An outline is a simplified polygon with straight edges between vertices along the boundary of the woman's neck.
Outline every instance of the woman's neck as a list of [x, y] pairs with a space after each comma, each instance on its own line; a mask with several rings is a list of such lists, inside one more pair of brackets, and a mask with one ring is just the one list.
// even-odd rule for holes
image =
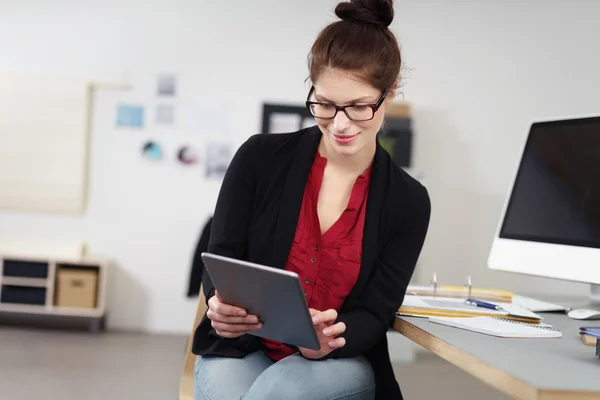
[[336, 151], [322, 138], [318, 148], [321, 156], [327, 158], [327, 164], [346, 171], [351, 174], [356, 176], [360, 175], [366, 171], [372, 163], [375, 155], [376, 147], [376, 142], [372, 143], [372, 145], [366, 146], [358, 152], [352, 155], [344, 155]]

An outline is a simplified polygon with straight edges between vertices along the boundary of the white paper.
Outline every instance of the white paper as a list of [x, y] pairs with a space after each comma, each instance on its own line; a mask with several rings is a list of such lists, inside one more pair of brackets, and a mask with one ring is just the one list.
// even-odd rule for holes
[[525, 296], [515, 295], [512, 300], [512, 304], [529, 310], [533, 312], [542, 312], [561, 311], [565, 311], [566, 307], [559, 305], [531, 298]]
[[301, 127], [301, 116], [296, 114], [274, 113], [270, 116], [269, 129], [270, 131], [267, 133], [286, 133], [298, 131]]
[[231, 116], [230, 113], [230, 108], [227, 104], [223, 102], [198, 99], [190, 104], [180, 107], [180, 112], [181, 124], [177, 123], [183, 130], [192, 133], [218, 137], [222, 137], [229, 133]]
[[170, 105], [158, 105], [156, 108], [156, 123], [159, 125], [165, 125], [169, 126], [175, 124], [175, 110], [174, 106]]
[[429, 306], [425, 301], [421, 300], [421, 298], [417, 296], [409, 295], [406, 295], [402, 304], [403, 307], [417, 307], [428, 308]]
[[430, 317], [429, 322], [445, 325], [480, 333], [501, 337], [538, 338], [557, 338], [562, 337], [562, 333], [546, 324], [529, 324], [516, 321], [510, 321], [489, 317], [474, 317], [458, 318]]

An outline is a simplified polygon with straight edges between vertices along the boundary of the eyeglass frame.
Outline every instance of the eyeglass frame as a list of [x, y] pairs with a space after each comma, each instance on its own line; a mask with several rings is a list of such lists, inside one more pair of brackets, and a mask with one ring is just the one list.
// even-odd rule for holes
[[[306, 106], [313, 117], [327, 120], [334, 119], [339, 111], [343, 111], [349, 120], [357, 122], [364, 122], [372, 120], [379, 109], [383, 103], [386, 97], [389, 92], [389, 89], [386, 89], [376, 103], [364, 104], [352, 104], [344, 106], [339, 106], [335, 104], [331, 103], [317, 102], [309, 100], [314, 91], [314, 86], [312, 86], [308, 94], [306, 102]], [[346, 108], [350, 107], [354, 107], [358, 105], [372, 108], [373, 113], [372, 117], [368, 119], [364, 120], [356, 120], [350, 117], [350, 116], [346, 110]], [[311, 109], [312, 104], [321, 105], [326, 105], [334, 107], [336, 111], [332, 117], [318, 117], [314, 115]]]

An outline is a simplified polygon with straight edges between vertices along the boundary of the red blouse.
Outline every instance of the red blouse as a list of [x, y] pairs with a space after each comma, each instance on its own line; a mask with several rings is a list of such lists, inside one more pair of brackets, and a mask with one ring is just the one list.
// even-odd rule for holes
[[[357, 281], [361, 264], [362, 244], [367, 197], [371, 168], [357, 178], [353, 187], [347, 208], [336, 222], [322, 236], [317, 211], [317, 202], [324, 174], [327, 159], [317, 153], [311, 169], [305, 189], [297, 227], [285, 269], [297, 273], [303, 286], [309, 307], [321, 311], [333, 309], [339, 312], [343, 303]], [[274, 360], [280, 360], [294, 353], [295, 349], [278, 342], [263, 338], [263, 346], [266, 355]]]

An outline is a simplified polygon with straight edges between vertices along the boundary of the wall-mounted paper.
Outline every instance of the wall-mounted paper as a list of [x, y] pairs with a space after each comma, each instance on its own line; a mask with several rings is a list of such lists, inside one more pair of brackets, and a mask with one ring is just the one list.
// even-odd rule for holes
[[229, 133], [231, 116], [230, 109], [226, 103], [217, 101], [201, 100], [199, 99], [186, 106], [181, 107], [181, 124], [177, 123], [182, 129], [191, 133], [207, 135], [213, 135], [218, 137], [222, 137]]
[[199, 157], [197, 153], [194, 149], [189, 146], [182, 146], [179, 150], [177, 154], [177, 158], [181, 164], [186, 165], [194, 165], [198, 163]]
[[270, 117], [270, 121], [269, 123], [270, 129], [269, 133], [285, 133], [294, 132], [299, 130], [301, 126], [301, 116], [297, 114], [279, 113], [273, 113]]
[[221, 179], [223, 178], [231, 160], [233, 155], [232, 149], [230, 144], [213, 142], [214, 143], [208, 143], [206, 147], [205, 166], [205, 173], [207, 178], [212, 179]]
[[170, 126], [174, 125], [175, 121], [175, 107], [172, 105], [158, 105], [156, 108], [156, 124], [164, 126]]
[[116, 124], [118, 127], [139, 128], [143, 128], [144, 124], [144, 106], [135, 105], [119, 104], [117, 107], [117, 117]]
[[172, 97], [176, 95], [177, 89], [177, 79], [175, 75], [171, 74], [164, 74], [158, 76], [157, 85], [157, 95], [162, 96]]
[[152, 141], [147, 141], [142, 147], [142, 153], [145, 158], [153, 160], [159, 160], [161, 159], [163, 154], [162, 153], [161, 147], [156, 143]]

